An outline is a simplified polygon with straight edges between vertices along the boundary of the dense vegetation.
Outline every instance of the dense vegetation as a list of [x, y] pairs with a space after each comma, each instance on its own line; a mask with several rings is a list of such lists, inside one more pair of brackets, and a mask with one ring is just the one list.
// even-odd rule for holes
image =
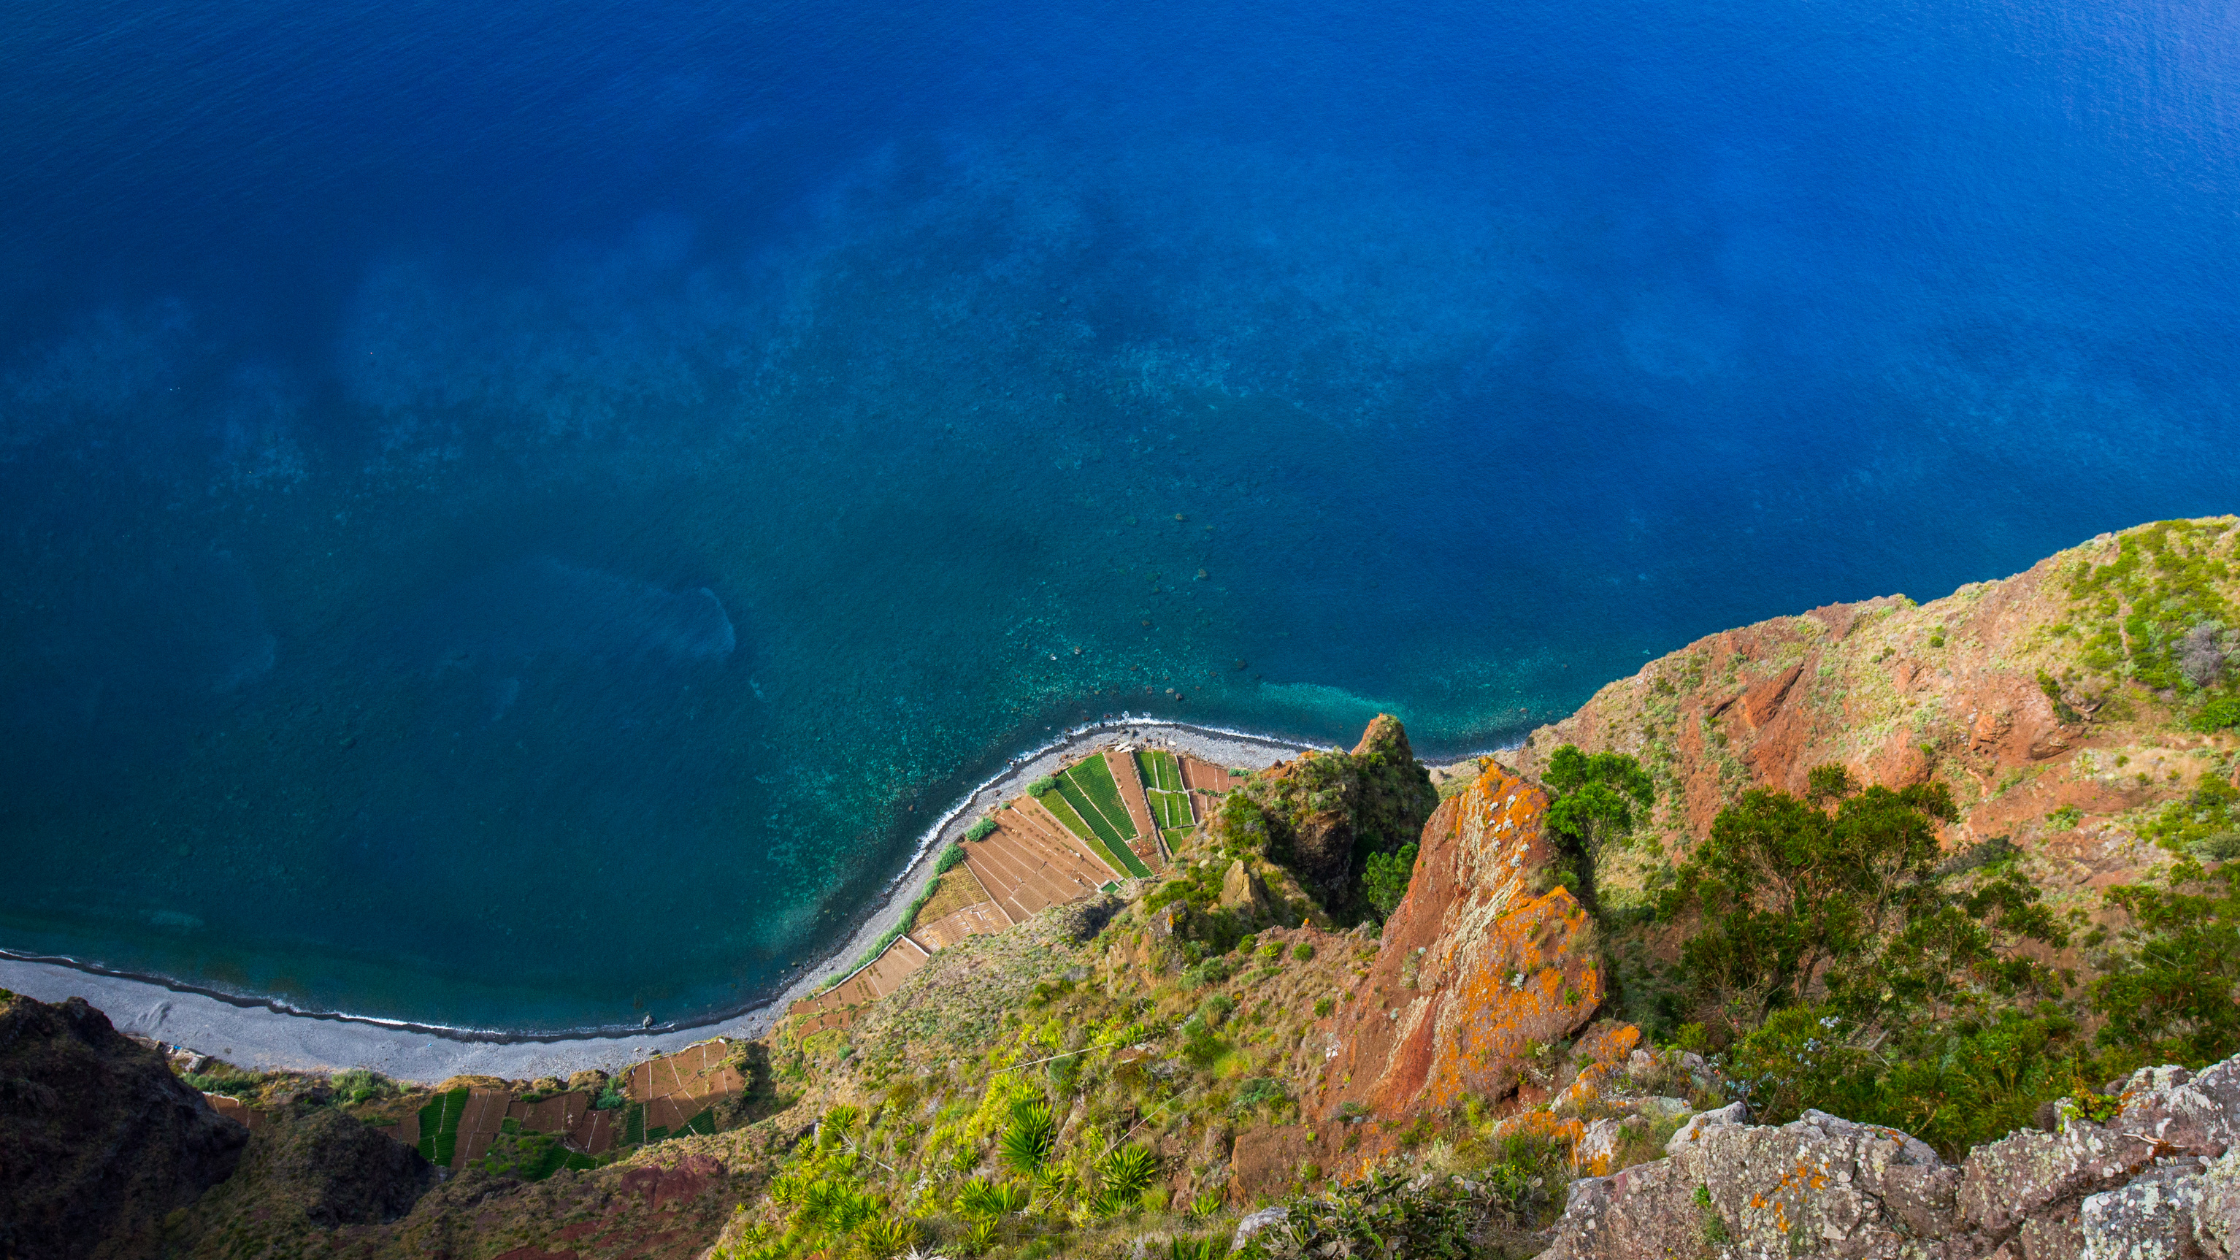
[[1632, 756], [1616, 753], [1583, 754], [1576, 746], [1565, 744], [1552, 753], [1543, 784], [1552, 799], [1546, 817], [1546, 828], [1568, 861], [1569, 869], [1558, 875], [1591, 913], [1600, 910], [1595, 883], [1596, 866], [1605, 848], [1633, 834], [1636, 809], [1647, 810], [1654, 802], [1653, 779]]
[[[2130, 924], [2117, 934], [2094, 933], [2084, 944], [2107, 950], [2103, 977], [2084, 987], [2043, 960], [2070, 942], [2073, 924], [2055, 917], [2016, 866], [2017, 849], [1994, 843], [1992, 853], [1942, 860], [1933, 825], [1954, 812], [1944, 786], [1863, 789], [1840, 766], [1815, 769], [1807, 799], [1754, 790], [1718, 816], [1707, 840], [1684, 864], [1657, 907], [1658, 930], [1677, 931], [1678, 956], [1654, 996], [1657, 1020], [1683, 1046], [1717, 1052], [1762, 1121], [1782, 1123], [1808, 1107], [1904, 1129], [1953, 1156], [2027, 1123], [2045, 1101], [2090, 1094], [2099, 1084], [2146, 1062], [2206, 1063], [2240, 1051], [2240, 867], [2209, 868], [2182, 860], [2162, 884], [2111, 888], [2106, 899]], [[2223, 802], [2232, 789], [2211, 777], [2208, 798]]]

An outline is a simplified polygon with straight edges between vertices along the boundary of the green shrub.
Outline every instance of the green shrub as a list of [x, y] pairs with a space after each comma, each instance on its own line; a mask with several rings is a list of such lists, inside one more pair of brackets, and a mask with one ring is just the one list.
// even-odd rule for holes
[[1183, 1052], [1186, 1058], [1200, 1066], [1210, 1065], [1227, 1047], [1217, 1036], [1214, 1029], [1201, 1014], [1192, 1014], [1181, 1026], [1184, 1042]]
[[2094, 1056], [2079, 1038], [2079, 1026], [2049, 1002], [2032, 1014], [2009, 1010], [1986, 1022], [1960, 1020], [1914, 1026], [1895, 1034], [1858, 1029], [1825, 1007], [1800, 1007], [1777, 1012], [1735, 1045], [1728, 1075], [1749, 1099], [1756, 1122], [1780, 1125], [1809, 1108], [1909, 1132], [1951, 1158], [2029, 1124], [2042, 1103], [2071, 1094], [2080, 1079], [2124, 1074], [2131, 1060]]
[[1327, 995], [1316, 999], [1313, 1006], [1313, 1011], [1316, 1018], [1325, 1018], [1335, 1010], [1335, 1000]]
[[2184, 800], [2170, 802], [2140, 829], [2140, 834], [2173, 851], [2183, 853], [2188, 849], [2240, 828], [2240, 790], [2218, 774], [2204, 774], [2193, 791]]
[[1299, 961], [1310, 961], [1315, 955], [1315, 948], [1311, 943], [1301, 942], [1294, 947], [1292, 953], [1293, 958]]
[[1752, 790], [1715, 818], [1709, 838], [1684, 865], [1657, 908], [1662, 919], [1694, 921], [1681, 947], [1681, 980], [1697, 1017], [1731, 1040], [1758, 1026], [1776, 1009], [1825, 1003], [1855, 1028], [1942, 1019], [2058, 991], [2058, 975], [2032, 958], [2027, 945], [2063, 947], [2068, 940], [2035, 888], [2012, 870], [1956, 889], [1941, 869], [1935, 822], [1958, 816], [1943, 783], [1894, 791], [1878, 786], [1861, 791], [1841, 766], [1813, 770], [1813, 804], [1776, 791]]
[[2090, 1004], [2107, 1021], [2098, 1036], [2102, 1045], [2166, 1056], [2197, 1067], [2240, 1052], [2240, 1007], [2233, 995], [2240, 987], [2240, 864], [2226, 864], [2212, 871], [2187, 858], [2173, 865], [2162, 884], [2117, 885], [2105, 894], [2107, 904], [2128, 916], [2101, 977], [2091, 984]]
[[392, 1093], [394, 1087], [384, 1078], [366, 1069], [355, 1069], [336, 1073], [329, 1082], [341, 1105], [354, 1105]]
[[1593, 875], [1602, 851], [1633, 833], [1637, 810], [1646, 811], [1654, 804], [1654, 780], [1633, 756], [1611, 752], [1584, 754], [1575, 745], [1564, 744], [1552, 752], [1543, 781], [1552, 798], [1546, 814], [1546, 830], [1570, 861], [1575, 881], [1567, 886], [1575, 889], [1583, 906], [1591, 913], [1600, 913]]
[[1372, 853], [1366, 860], [1362, 882], [1364, 896], [1380, 917], [1389, 917], [1404, 898], [1411, 881], [1419, 850], [1417, 843], [1408, 843], [1392, 854]]
[[225, 1071], [199, 1074], [182, 1074], [180, 1080], [201, 1092], [240, 1098], [252, 1097], [265, 1079], [262, 1074]]
[[1223, 983], [1232, 976], [1234, 970], [1225, 958], [1215, 956], [1188, 968], [1183, 974], [1183, 981], [1194, 988]]
[[997, 825], [992, 816], [983, 816], [971, 824], [965, 832], [963, 838], [967, 841], [977, 842], [983, 840], [997, 829]]
[[2194, 729], [2205, 733], [2240, 727], [2240, 697], [2226, 695], [2213, 698], [2206, 702], [2196, 714], [2191, 723]]
[[1045, 776], [1034, 780], [1027, 785], [1027, 790], [1030, 795], [1038, 799], [1057, 789], [1059, 785], [1057, 776]]
[[1289, 1095], [1280, 1081], [1267, 1077], [1252, 1077], [1242, 1083], [1232, 1105], [1238, 1112], [1257, 1107], [1280, 1104], [1289, 1100]]
[[594, 1110], [610, 1110], [622, 1108], [628, 1104], [628, 1098], [610, 1083], [602, 1089], [592, 1104]]
[[1470, 1237], [1479, 1213], [1471, 1194], [1451, 1178], [1431, 1178], [1418, 1185], [1399, 1172], [1379, 1168], [1362, 1180], [1335, 1187], [1325, 1193], [1288, 1199], [1289, 1218], [1256, 1234], [1239, 1256], [1465, 1257], [1475, 1254]]

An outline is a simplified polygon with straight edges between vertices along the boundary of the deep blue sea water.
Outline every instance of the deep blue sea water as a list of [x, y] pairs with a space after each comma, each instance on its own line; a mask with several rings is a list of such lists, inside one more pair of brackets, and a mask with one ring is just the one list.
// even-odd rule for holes
[[0, 33], [0, 942], [327, 1008], [481, 1026], [561, 1028], [735, 1008], [835, 936], [961, 788], [1066, 722], [1122, 708], [1345, 742], [1381, 707], [1433, 752], [1499, 743], [1697, 634], [1822, 603], [2001, 576], [2106, 528], [2240, 507], [2240, 19], [2227, 4], [1662, 0], [1658, 3], [687, 3], [21, 2]]

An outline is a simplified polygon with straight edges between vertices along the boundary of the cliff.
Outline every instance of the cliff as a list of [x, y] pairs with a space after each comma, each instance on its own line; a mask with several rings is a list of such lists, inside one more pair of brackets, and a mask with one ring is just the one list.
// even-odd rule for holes
[[154, 1254], [166, 1217], [233, 1173], [250, 1136], [243, 1126], [216, 1114], [200, 1093], [177, 1080], [160, 1055], [116, 1032], [106, 1017], [79, 998], [50, 1006], [0, 992], [0, 1206], [0, 1255], [25, 1259], [127, 1257]]
[[1588, 918], [1564, 889], [1546, 887], [1541, 877], [1554, 856], [1544, 835], [1545, 792], [1513, 775], [1491, 767], [1465, 791], [1444, 801], [1423, 829], [1421, 851], [1407, 895], [1383, 929], [1374, 963], [1325, 1034], [1324, 1062], [1314, 1067], [1314, 1107], [1325, 1115], [1350, 1107], [1389, 1119], [1445, 1112], [1472, 1098], [1499, 1098], [1514, 1088], [1519, 1069], [1535, 1048], [1564, 1038], [1584, 1024], [1602, 999], [1601, 979]]
[[[715, 1044], [640, 1065], [614, 1080], [453, 1080], [431, 1089], [345, 1075], [231, 1074], [222, 1064], [167, 1065], [84, 1007], [14, 1001], [0, 1015], [0, 1182], [11, 1210], [6, 1255], [292, 1256], [327, 1251], [454, 1260], [1533, 1255], [1602, 1260], [1671, 1255], [2073, 1260], [2083, 1255], [2229, 1260], [2240, 1236], [2240, 872], [2232, 812], [2237, 529], [2229, 520], [2173, 522], [2104, 538], [1925, 605], [1895, 596], [1817, 610], [1707, 637], [1610, 686], [1566, 720], [1439, 790], [1415, 758], [1404, 729], [1380, 716], [1352, 751], [1309, 754], [1255, 775], [1139, 752], [1104, 761], [1150, 876], [1079, 881], [1038, 875], [1053, 862], [1098, 859], [1062, 833], [1002, 818], [957, 867], [999, 911], [968, 930], [927, 930], [912, 967], [807, 1004], [760, 1042]], [[1647, 1020], [1623, 1023], [1623, 974], [1671, 984], [1703, 911], [1675, 912], [1660, 897], [1693, 855], [1716, 847], [1721, 813], [1758, 788], [1809, 798], [1780, 816], [1853, 839], [1870, 826], [1934, 826], [1892, 888], [1931, 931], [1906, 935], [1904, 976], [1937, 999], [1901, 1030], [1890, 995], [1840, 1008], [1809, 964], [1718, 1043]], [[1550, 823], [1578, 803], [1542, 781], [1555, 748], [1634, 756], [1651, 772], [1654, 804], [1632, 840], [1612, 842], [1592, 914], [1565, 887], [1577, 834], [1559, 844]], [[2006, 924], [2106, 923], [2113, 930], [2041, 952], [2082, 973], [2047, 996], [2038, 955], [1950, 952]], [[1796, 927], [1750, 889], [1735, 920], [1779, 950]], [[1823, 766], [1911, 796], [1844, 790], [1881, 813], [1846, 821]], [[2149, 1037], [2123, 1032], [2123, 1001], [2182, 1015]], [[2166, 904], [2119, 890], [2142, 875], [2183, 875]], [[1401, 872], [1405, 894], [1378, 900], [1363, 881], [1370, 864]], [[2142, 980], [2137, 957], [2179, 946], [2187, 964]], [[191, 1065], [249, 1135], [171, 1073]], [[2130, 965], [2130, 990], [2088, 984]], [[1839, 1118], [1815, 1101], [1835, 1097], [1864, 1109]]]
[[1972, 584], [1925, 604], [1897, 595], [1825, 607], [1707, 636], [1605, 687], [1571, 717], [1533, 732], [1522, 748], [1497, 755], [1516, 772], [1535, 779], [1561, 744], [1634, 755], [1657, 777], [1660, 804], [1649, 832], [1661, 844], [1637, 852], [1612, 875], [1638, 883], [1664, 853], [1682, 854], [1706, 836], [1717, 813], [1753, 786], [1803, 794], [1812, 767], [1841, 763], [1866, 783], [1898, 788], [1934, 780], [1949, 785], [1961, 816], [1943, 832], [1948, 849], [2001, 840], [2027, 851], [2033, 878], [2050, 892], [2085, 894], [2134, 880], [2169, 858], [2152, 843], [2164, 815], [2225, 769], [2237, 744], [2232, 731], [2195, 729], [2206, 685], [2228, 676], [2240, 620], [2239, 520], [2227, 517], [2139, 526], [2059, 553], [2008, 579]]

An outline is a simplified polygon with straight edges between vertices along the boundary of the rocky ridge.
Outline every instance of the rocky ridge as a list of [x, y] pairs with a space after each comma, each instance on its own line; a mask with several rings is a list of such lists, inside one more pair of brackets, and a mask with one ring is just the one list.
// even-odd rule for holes
[[2240, 1056], [2195, 1075], [2175, 1066], [2144, 1069], [2111, 1088], [2109, 1115], [2100, 1123], [2066, 1108], [2049, 1118], [2049, 1131], [2027, 1130], [1974, 1150], [1956, 1167], [1905, 1133], [1813, 1112], [1780, 1127], [1749, 1125], [1728, 1114], [1674, 1136], [1665, 1158], [1574, 1183], [1545, 1260], [1634, 1260], [1685, 1255], [2026, 1260], [2226, 1260], [2240, 1249]]
[[[2168, 859], [2145, 834], [2168, 805], [2185, 801], [2207, 775], [2227, 775], [2240, 737], [2187, 727], [2194, 676], [2209, 678], [2239, 654], [2240, 518], [2159, 523], [2098, 537], [2006, 579], [1971, 584], [1926, 604], [1899, 595], [1828, 606], [1707, 636], [1605, 687], [1569, 718], [1534, 731], [1522, 747], [1497, 755], [1516, 772], [1535, 779], [1561, 744], [1634, 755], [1657, 777], [1660, 803], [1652, 830], [1675, 852], [1704, 839], [1716, 814], [1752, 786], [1803, 795], [1811, 767], [1846, 765], [1864, 782], [1896, 788], [1937, 780], [1950, 786], [1961, 815], [1944, 833], [1948, 849], [2005, 840], [2026, 852], [2033, 878], [2059, 902], [2132, 881]], [[1644, 849], [1612, 875], [1637, 887], [1659, 855]]]

